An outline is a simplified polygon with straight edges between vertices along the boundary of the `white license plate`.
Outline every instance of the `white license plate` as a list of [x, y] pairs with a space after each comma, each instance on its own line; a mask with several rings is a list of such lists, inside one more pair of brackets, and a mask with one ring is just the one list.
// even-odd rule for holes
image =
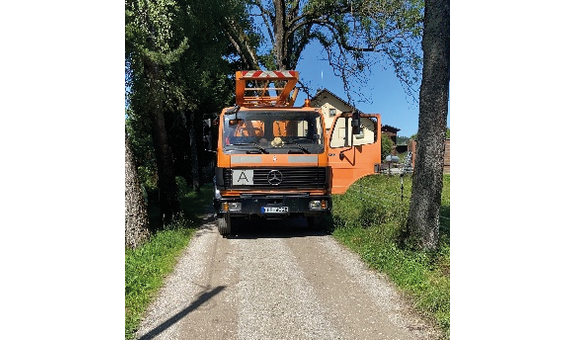
[[262, 213], [273, 213], [271, 214], [278, 213], [288, 213], [288, 207], [286, 206], [281, 206], [267, 207], [267, 206], [261, 208]]
[[254, 170], [232, 170], [232, 184], [235, 185], [254, 185], [253, 180], [254, 174]]

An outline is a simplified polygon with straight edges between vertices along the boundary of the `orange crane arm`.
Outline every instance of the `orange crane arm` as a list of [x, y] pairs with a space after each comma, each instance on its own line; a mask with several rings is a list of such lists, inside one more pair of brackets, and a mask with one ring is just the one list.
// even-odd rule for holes
[[[299, 72], [295, 71], [269, 71], [254, 70], [250, 71], [236, 71], [236, 104], [240, 106], [262, 106], [285, 107], [293, 107], [298, 91], [296, 87], [299, 77]], [[285, 82], [284, 88], [268, 88], [269, 82], [274, 82], [275, 85], [279, 82]], [[263, 87], [247, 86], [249, 81], [253, 84], [264, 84]], [[276, 96], [272, 96], [268, 93], [274, 89], [276, 92]], [[247, 92], [257, 92], [251, 95], [246, 95]], [[277, 95], [280, 90], [281, 92]]]

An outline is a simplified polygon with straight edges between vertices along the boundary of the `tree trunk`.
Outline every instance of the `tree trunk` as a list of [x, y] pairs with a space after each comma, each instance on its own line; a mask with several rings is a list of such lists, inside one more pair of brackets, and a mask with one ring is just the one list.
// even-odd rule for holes
[[449, 87], [449, 5], [449, 0], [425, 0], [424, 31], [422, 43], [424, 56], [423, 75], [420, 91], [420, 104], [419, 123], [412, 193], [408, 221], [408, 227], [411, 239], [419, 249], [429, 250], [437, 248], [439, 240], [439, 211], [441, 203], [441, 194], [443, 183], [443, 170]]
[[196, 137], [194, 119], [194, 114], [193, 112], [189, 114], [188, 126], [190, 145], [190, 150], [191, 154], [190, 154], [192, 166], [192, 186], [195, 191], [199, 193], [201, 185], [200, 170], [200, 166], [198, 154], [198, 146], [196, 141]]
[[159, 179], [160, 204], [163, 217], [163, 222], [171, 222], [173, 215], [179, 211], [179, 203], [177, 195], [177, 188], [175, 180], [174, 163], [172, 153], [169, 144], [161, 102], [158, 98], [161, 91], [156, 84], [159, 78], [158, 73], [159, 66], [155, 63], [149, 62], [145, 64], [145, 71], [151, 83], [151, 92], [149, 96], [149, 102], [148, 109], [152, 122], [154, 149], [157, 162]]
[[276, 60], [276, 65], [278, 68], [278, 70], [286, 70], [289, 65], [287, 53], [286, 21], [285, 4], [285, 0], [274, 0], [275, 14], [275, 21], [273, 22], [274, 34], [275, 38], [274, 45], [274, 52]]
[[155, 153], [158, 164], [160, 200], [160, 204], [164, 222], [169, 222], [175, 213], [179, 211], [179, 204], [177, 196], [177, 189], [173, 165], [173, 159], [169, 145], [165, 126], [163, 113], [156, 109], [153, 113], [153, 137], [155, 149]]
[[240, 29], [230, 22], [226, 21], [224, 24], [224, 33], [242, 60], [243, 68], [250, 70], [260, 70], [258, 59], [254, 49], [247, 44], [245, 34]]
[[144, 201], [142, 190], [138, 176], [133, 155], [127, 135], [125, 141], [125, 246], [131, 248], [135, 248], [142, 244], [150, 235], [148, 228], [149, 224], [146, 205]]

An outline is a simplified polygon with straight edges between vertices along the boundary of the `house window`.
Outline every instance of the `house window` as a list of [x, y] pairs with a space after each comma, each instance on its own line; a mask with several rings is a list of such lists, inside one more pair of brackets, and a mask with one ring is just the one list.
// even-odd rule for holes
[[329, 115], [330, 117], [334, 117], [336, 115], [336, 111], [335, 108], [330, 108], [329, 111]]

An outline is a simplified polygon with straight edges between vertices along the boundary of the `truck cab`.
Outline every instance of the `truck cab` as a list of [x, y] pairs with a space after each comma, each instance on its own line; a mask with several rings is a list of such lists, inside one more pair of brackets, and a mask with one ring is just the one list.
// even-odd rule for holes
[[[326, 129], [321, 109], [310, 107], [308, 99], [302, 107], [294, 107], [298, 71], [237, 71], [236, 76], [236, 105], [222, 110], [218, 118], [217, 160], [214, 180], [215, 184], [214, 205], [216, 210], [218, 230], [224, 236], [229, 235], [239, 219], [265, 218], [269, 220], [299, 217], [305, 217], [312, 228], [322, 228], [322, 218], [330, 213], [332, 206], [332, 192], [342, 193], [356, 178], [379, 171], [372, 161], [380, 162], [381, 150], [378, 134], [379, 117], [361, 117], [351, 114], [336, 118], [330, 136], [326, 135]], [[361, 139], [370, 143], [357, 142]], [[278, 95], [272, 96], [273, 90]], [[250, 91], [256, 94], [247, 95]], [[365, 156], [373, 153], [373, 157]]]

